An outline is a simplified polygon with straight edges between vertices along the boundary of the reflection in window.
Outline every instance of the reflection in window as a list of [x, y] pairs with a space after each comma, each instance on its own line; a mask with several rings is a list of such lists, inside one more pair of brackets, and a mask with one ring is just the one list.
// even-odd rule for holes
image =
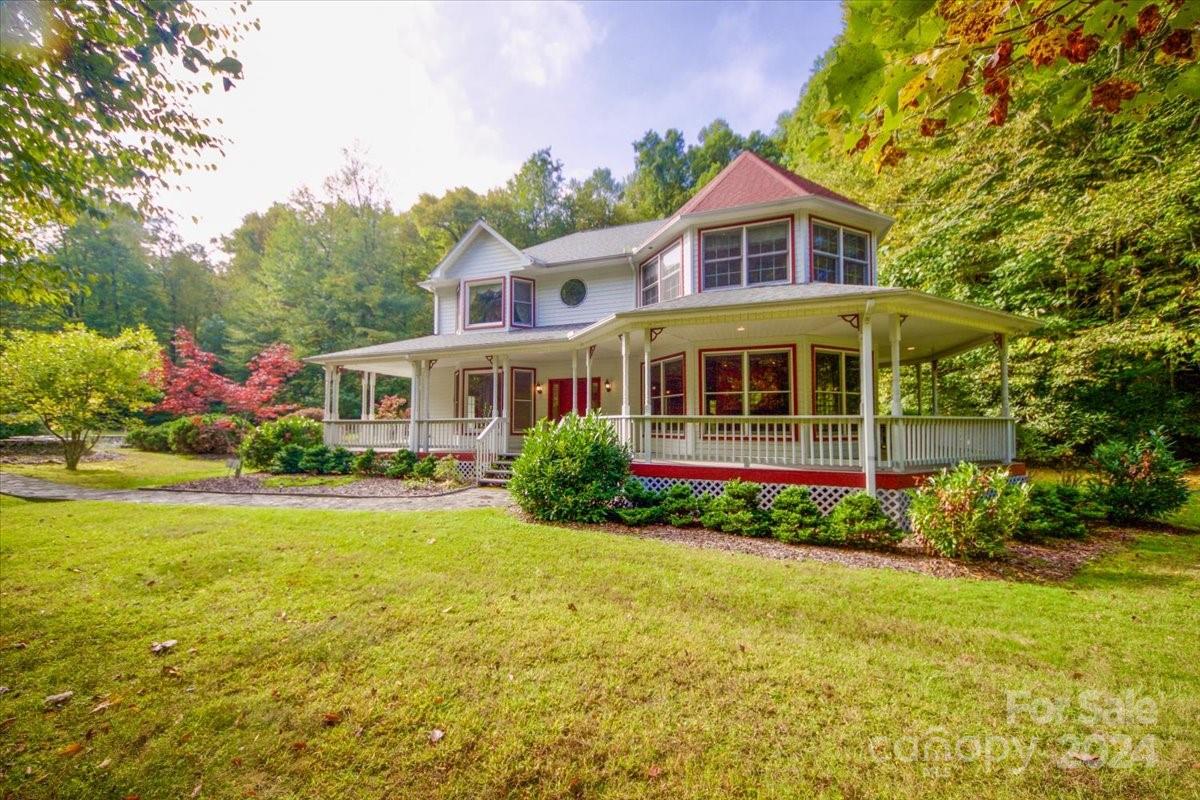
[[674, 299], [682, 295], [682, 243], [678, 243], [642, 265], [640, 280], [641, 305], [649, 305], [662, 301]]
[[684, 356], [681, 355], [651, 362], [650, 377], [651, 415], [684, 415], [686, 411], [684, 371]]
[[704, 289], [783, 282], [789, 281], [790, 247], [790, 220], [706, 232], [702, 233], [702, 277]]
[[503, 279], [498, 279], [491, 281], [469, 284], [467, 290], [468, 325], [503, 324]]
[[710, 415], [789, 415], [792, 411], [792, 367], [790, 350], [749, 350], [738, 352], [706, 353], [703, 358], [703, 383], [704, 413]]
[[534, 282], [526, 279], [512, 278], [512, 325], [519, 327], [531, 327], [535, 325], [534, 312]]
[[813, 280], [819, 282], [864, 285], [870, 283], [869, 252], [869, 237], [866, 233], [826, 223], [814, 221], [812, 226]]
[[814, 413], [820, 415], [857, 415], [861, 412], [860, 371], [860, 357], [855, 353], [836, 351], [817, 350], [814, 354], [815, 362], [814, 401]]

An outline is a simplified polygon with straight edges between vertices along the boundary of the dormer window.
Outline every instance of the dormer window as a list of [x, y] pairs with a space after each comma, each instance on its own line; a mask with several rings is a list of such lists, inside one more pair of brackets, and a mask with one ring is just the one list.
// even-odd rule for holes
[[766, 222], [701, 232], [702, 286], [703, 290], [786, 282], [790, 279], [791, 249], [791, 219]]
[[466, 321], [464, 328], [502, 326], [504, 322], [504, 278], [497, 278], [465, 282], [466, 297], [465, 301]]
[[866, 232], [822, 221], [813, 220], [812, 225], [812, 280], [818, 282], [863, 285], [871, 284], [870, 251], [870, 235]]
[[512, 308], [511, 321], [512, 327], [533, 327], [535, 323], [535, 282], [530, 279], [514, 277], [511, 280]]
[[683, 259], [682, 242], [677, 242], [653, 258], [642, 264], [639, 281], [641, 306], [645, 306], [680, 297], [683, 293], [683, 280], [682, 265]]

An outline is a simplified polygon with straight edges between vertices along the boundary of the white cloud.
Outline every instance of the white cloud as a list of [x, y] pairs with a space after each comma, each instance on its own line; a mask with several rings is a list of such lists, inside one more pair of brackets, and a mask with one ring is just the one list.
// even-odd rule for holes
[[604, 33], [595, 28], [580, 4], [573, 2], [544, 3], [538, 2], [518, 2], [506, 6], [499, 22], [502, 42], [500, 53], [514, 77], [535, 87], [544, 88], [560, 85], [592, 48], [603, 40]]

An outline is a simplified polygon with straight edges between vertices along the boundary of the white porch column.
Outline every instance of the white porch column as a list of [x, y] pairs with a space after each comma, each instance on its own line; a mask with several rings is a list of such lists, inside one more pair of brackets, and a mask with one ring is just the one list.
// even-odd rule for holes
[[501, 381], [502, 389], [501, 396], [502, 400], [503, 416], [507, 419], [511, 417], [512, 386], [510, 364], [510, 356], [506, 355], [502, 358], [501, 367]]
[[590, 414], [592, 410], [592, 394], [591, 390], [592, 380], [592, 351], [590, 346], [585, 351], [584, 359], [585, 361], [585, 399], [584, 408], [585, 414]]
[[931, 416], [938, 416], [939, 412], [938, 395], [939, 361], [935, 359], [931, 361]]
[[368, 420], [368, 396], [370, 373], [363, 370], [360, 374], [360, 420]]
[[431, 376], [434, 360], [426, 359], [423, 363], [422, 370], [421, 393], [422, 424], [420, 445], [428, 452], [431, 434], [428, 422], [432, 417], [431, 410], [431, 389], [432, 383]]
[[860, 435], [860, 446], [865, 487], [865, 491], [872, 497], [876, 496], [876, 446], [875, 389], [873, 355], [874, 351], [871, 313], [874, 305], [872, 300], [867, 305], [860, 319], [860, 333], [861, 405], [862, 427]]
[[[652, 415], [651, 390], [651, 349], [652, 335], [650, 329], [643, 329], [642, 399], [642, 415], [647, 416]], [[645, 420], [643, 430], [644, 439], [642, 445], [643, 455], [646, 460], [650, 460], [652, 442], [651, 433], [651, 424]]]
[[[1011, 417], [1011, 412], [1009, 386], [1009, 358], [1008, 337], [1004, 334], [999, 334], [997, 340], [999, 350], [1001, 379], [1001, 416], [1007, 419]], [[1015, 425], [1011, 420], [1006, 423], [1005, 430], [1005, 454], [1004, 463], [1011, 463], [1015, 458]]]
[[368, 420], [375, 420], [376, 394], [376, 387], [377, 373], [369, 372], [368, 397]]
[[578, 394], [578, 350], [572, 350], [571, 355], [571, 386], [570, 393], [572, 413], [579, 415], [579, 409], [577, 408]]
[[626, 417], [631, 414], [630, 407], [630, 381], [631, 377], [629, 369], [629, 333], [626, 332], [619, 335], [621, 354], [621, 415]]
[[422, 361], [411, 362], [412, 374], [410, 381], [409, 415], [410, 421], [408, 449], [414, 453], [419, 451], [420, 445], [420, 420], [423, 410], [421, 406], [421, 371]]
[[495, 419], [499, 417], [499, 409], [500, 391], [498, 370], [499, 364], [499, 357], [493, 354], [491, 358], [492, 394], [492, 409], [491, 418]]
[[923, 416], [922, 379], [923, 362], [918, 361], [915, 366], [916, 370], [915, 380], [916, 386], [917, 416]]
[[892, 367], [891, 382], [891, 415], [893, 419], [888, 427], [889, 435], [889, 460], [894, 468], [900, 469], [904, 467], [906, 458], [905, 445], [905, 430], [903, 420], [903, 411], [901, 391], [901, 327], [902, 321], [899, 314], [893, 313], [889, 319], [889, 331], [890, 355]]
[[340, 420], [340, 382], [341, 366], [334, 366], [333, 368], [330, 416], [332, 420]]
[[325, 420], [329, 420], [333, 417], [330, 412], [332, 375], [332, 367], [326, 365], [323, 370], [324, 374], [323, 397], [323, 416]]

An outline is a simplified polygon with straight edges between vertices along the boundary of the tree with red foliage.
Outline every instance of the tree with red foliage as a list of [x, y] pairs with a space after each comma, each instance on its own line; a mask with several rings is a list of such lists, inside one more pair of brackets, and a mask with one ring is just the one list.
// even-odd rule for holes
[[172, 360], [164, 349], [162, 354], [161, 381], [164, 388], [164, 398], [155, 409], [177, 415], [202, 414], [217, 404], [223, 404], [230, 411], [249, 415], [260, 421], [275, 418], [293, 409], [295, 405], [271, 404], [289, 377], [301, 369], [301, 363], [295, 359], [289, 346], [279, 343], [265, 349], [249, 362], [250, 375], [243, 385], [215, 373], [216, 356], [200, 348], [189, 331], [181, 327], [176, 332], [173, 343], [178, 363]]

